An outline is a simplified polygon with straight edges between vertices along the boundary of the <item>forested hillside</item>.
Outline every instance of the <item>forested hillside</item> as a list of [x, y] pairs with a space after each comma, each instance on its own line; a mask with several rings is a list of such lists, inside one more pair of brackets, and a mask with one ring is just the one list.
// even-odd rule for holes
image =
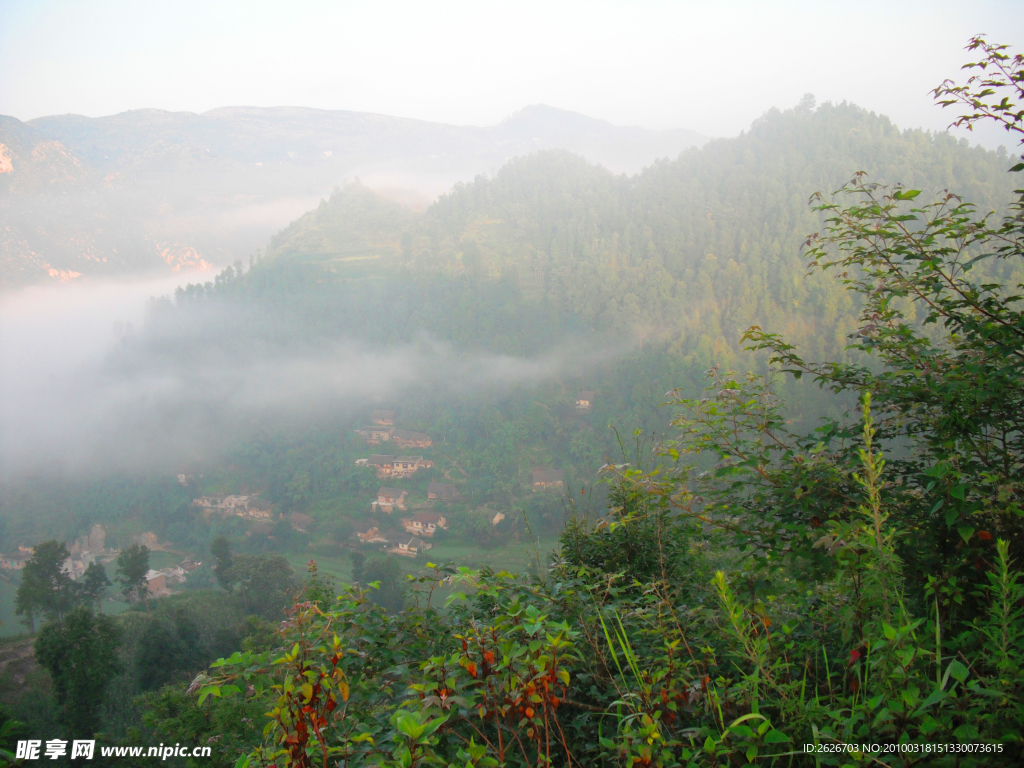
[[[536, 152], [455, 189], [418, 213], [352, 183], [274, 236], [263, 253], [150, 304], [145, 328], [123, 335], [102, 374], [136, 397], [96, 433], [95, 470], [85, 479], [49, 467], [3, 485], [4, 545], [76, 537], [103, 521], [111, 540], [142, 563], [149, 553], [128, 538], [144, 531], [201, 561], [183, 594], [152, 600], [122, 553], [117, 578], [130, 609], [115, 619], [101, 614], [103, 581], [56, 576], [58, 540], [39, 545], [18, 589], [19, 617], [49, 619], [35, 642], [37, 663], [48, 670], [55, 708], [37, 716], [73, 733], [102, 731], [113, 742], [215, 743], [214, 765], [549, 766], [845, 765], [860, 759], [886, 765], [1014, 765], [1022, 753], [1024, 588], [1020, 580], [1023, 446], [1021, 200], [1013, 159], [938, 135], [899, 130], [882, 116], [806, 98], [796, 109], [769, 112], [738, 138], [715, 141], [632, 176], [616, 175], [565, 151]], [[948, 85], [939, 93], [1024, 135], [1012, 105]], [[996, 89], [1024, 97], [1024, 59], [976, 42], [1005, 75]], [[229, 495], [258, 498], [262, 516], [215, 512]], [[80, 687], [71, 658], [92, 658], [97, 685]], [[390, 474], [399, 446], [424, 468]], [[7, 695], [18, 717], [30, 703]], [[828, 747], [857, 743], [856, 756]]]
[[262, 244], [268, 236], [345, 178], [359, 177], [397, 197], [424, 205], [455, 182], [498, 167], [517, 154], [549, 147], [569, 148], [609, 167], [635, 172], [658, 157], [670, 157], [707, 139], [692, 131], [629, 128], [543, 105], [531, 105], [492, 127], [457, 126], [367, 113], [283, 107], [227, 107], [199, 114], [142, 109], [105, 117], [58, 115], [23, 122], [0, 114], [0, 290], [39, 282], [122, 277], [208, 269]]
[[[396, 298], [369, 334], [389, 332], [405, 338], [421, 328], [462, 343], [516, 352], [543, 339], [529, 332], [503, 334], [480, 329], [488, 314], [522, 322], [477, 293], [498, 285], [509, 300], [546, 314], [545, 328], [554, 336], [560, 328], [583, 327], [641, 342], [669, 344], [674, 354], [691, 355], [697, 365], [729, 364], [743, 330], [753, 324], [797, 333], [814, 355], [838, 353], [853, 325], [856, 309], [828, 277], [806, 276], [800, 245], [822, 222], [806, 203], [813, 192], [835, 190], [859, 170], [880, 183], [898, 178], [930, 195], [947, 188], [990, 209], [1006, 205], [1013, 189], [1005, 157], [941, 135], [899, 130], [885, 118], [846, 104], [815, 108], [809, 98], [797, 109], [766, 114], [743, 136], [685, 152], [678, 160], [661, 162], [634, 177], [616, 176], [566, 153], [547, 152], [516, 159], [498, 173], [456, 188], [417, 218], [355, 186], [341, 191], [273, 238], [267, 257], [247, 279], [255, 287], [304, 279], [317, 282], [313, 293], [345, 292], [357, 277], [389, 278], [385, 291], [401, 290], [406, 283], [444, 280], [474, 297], [460, 313], [430, 317], [431, 308], [449, 306], [427, 287]], [[362, 308], [337, 317], [339, 328], [357, 330]], [[348, 300], [334, 311], [349, 312]]]

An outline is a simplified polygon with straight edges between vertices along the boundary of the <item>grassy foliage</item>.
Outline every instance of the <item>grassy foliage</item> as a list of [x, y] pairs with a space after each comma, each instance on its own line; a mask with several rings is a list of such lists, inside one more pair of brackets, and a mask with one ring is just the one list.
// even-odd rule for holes
[[[855, 309], [847, 358], [808, 364], [792, 342], [752, 327], [744, 336], [753, 347], [767, 351], [782, 374], [811, 375], [827, 391], [859, 397], [862, 407], [803, 433], [786, 418], [773, 376], [735, 376], [712, 369], [703, 398], [673, 395], [675, 436], [656, 447], [657, 462], [606, 465], [609, 506], [600, 520], [575, 518], [563, 534], [559, 559], [531, 577], [437, 566], [415, 582], [415, 598], [400, 612], [387, 612], [359, 588], [343, 588], [335, 599], [311, 588], [281, 627], [278, 650], [237, 652], [194, 681], [198, 707], [213, 716], [243, 702], [263, 702], [270, 713], [263, 738], [242, 765], [529, 766], [602, 764], [675, 766], [776, 765], [1018, 765], [1024, 757], [1024, 586], [1017, 549], [1021, 542], [1019, 385], [1024, 348], [1020, 277], [1023, 190], [1003, 218], [985, 216], [949, 194], [923, 205], [915, 188], [875, 186], [859, 174], [833, 198], [817, 198], [825, 228], [807, 241], [812, 274], [836, 272]], [[997, 107], [1024, 96], [1024, 58], [974, 40], [998, 75], [985, 78], [975, 91], [943, 87], [958, 100], [1019, 127], [1023, 114]], [[444, 204], [471, 220], [475, 201], [462, 189]], [[992, 90], [1004, 89], [1007, 101], [990, 100]]]

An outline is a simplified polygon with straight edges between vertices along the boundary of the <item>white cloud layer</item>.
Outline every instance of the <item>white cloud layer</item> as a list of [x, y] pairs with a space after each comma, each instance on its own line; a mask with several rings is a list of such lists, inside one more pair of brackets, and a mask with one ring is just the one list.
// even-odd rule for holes
[[[459, 2], [296, 0], [153, 1], [109, 0], [82, 3], [53, 0], [5, 0], [0, 9], [0, 112], [23, 118], [72, 112], [96, 116], [145, 107], [198, 112], [225, 105], [292, 105], [373, 112], [460, 124], [490, 125], [528, 104], [543, 103], [628, 125], [690, 128], [709, 135], [735, 135], [771, 106], [788, 107], [809, 91], [821, 102], [849, 100], [892, 117], [901, 127], [946, 128], [950, 116], [933, 106], [927, 91], [956, 74], [969, 55], [961, 51], [969, 36], [980, 32], [1020, 48], [1024, 43], [1024, 4], [1005, 0], [931, 0], [836, 2], [734, 0], [714, 3], [691, 0]], [[1003, 135], [981, 135], [987, 145], [1005, 142]]]
[[[172, 292], [177, 280], [33, 287], [0, 297], [0, 476], [39, 470], [65, 472], [170, 468], [192, 458], [212, 456], [267, 427], [305, 425], [325, 414], [343, 414], [414, 387], [463, 397], [520, 385], [530, 386], [616, 356], [624, 349], [568, 344], [532, 358], [463, 352], [424, 336], [412, 342], [383, 348], [352, 339], [284, 347], [248, 344], [217, 346], [190, 338], [187, 326], [175, 337], [135, 339], [147, 298]], [[213, 338], [219, 334], [218, 311], [190, 313], [190, 318], [214, 326]], [[167, 351], [175, 341], [186, 344], [187, 356]]]

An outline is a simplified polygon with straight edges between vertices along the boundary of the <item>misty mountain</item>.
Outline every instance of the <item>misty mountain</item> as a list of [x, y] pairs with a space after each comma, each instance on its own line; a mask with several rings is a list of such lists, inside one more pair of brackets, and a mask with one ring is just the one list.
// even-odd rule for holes
[[[857, 312], [838, 286], [820, 275], [806, 276], [800, 246], [822, 223], [807, 201], [815, 191], [832, 192], [860, 170], [881, 183], [904, 182], [930, 196], [950, 189], [988, 210], [1004, 206], [1012, 197], [1013, 182], [1006, 153], [988, 151], [941, 134], [900, 130], [886, 118], [848, 104], [814, 106], [808, 102], [792, 110], [769, 112], [738, 138], [715, 140], [625, 178], [564, 151], [546, 151], [514, 159], [494, 175], [454, 188], [421, 215], [404, 209], [361, 185], [348, 185], [272, 238], [265, 258], [230, 289], [274, 296], [274, 304], [309, 313], [321, 328], [333, 317], [346, 332], [365, 327], [383, 341], [390, 334], [407, 339], [423, 328], [443, 338], [517, 354], [544, 346], [540, 338], [515, 333], [546, 316], [539, 328], [581, 327], [626, 338], [670, 343], [687, 355], [703, 347], [706, 364], [737, 348], [741, 332], [752, 324], [791, 331], [820, 353], [838, 354]], [[372, 310], [375, 301], [387, 306], [387, 311]], [[501, 329], [488, 339], [485, 328]], [[501, 322], [491, 317], [500, 306]]]
[[[109, 339], [113, 298], [82, 313], [103, 335], [93, 340], [43, 334], [37, 322], [6, 320], [29, 340], [14, 349], [0, 417], [0, 454], [11, 465], [37, 461], [173, 466], [185, 455], [215, 462], [228, 445], [244, 445], [259, 430], [273, 443], [283, 422], [301, 445], [312, 423], [341, 424], [374, 399], [399, 401], [420, 428], [467, 436], [462, 448], [484, 450], [490, 434], [467, 405], [483, 397], [492, 413], [501, 411], [503, 394], [520, 386], [522, 402], [548, 398], [553, 414], [575, 389], [600, 390], [602, 422], [628, 429], [665, 423], [656, 406], [673, 386], [696, 387], [704, 370], [716, 365], [743, 370], [759, 363], [741, 350], [741, 332], [751, 325], [786, 334], [811, 359], [844, 358], [848, 335], [857, 331], [858, 305], [831, 275], [807, 274], [800, 246], [823, 222], [807, 203], [814, 190], [834, 190], [859, 169], [881, 182], [903, 180], [931, 195], [950, 189], [988, 209], [1004, 206], [1013, 192], [1008, 157], [939, 135], [897, 129], [888, 119], [848, 104], [769, 112], [739, 138], [716, 140], [627, 178], [560, 149], [514, 158], [496, 173], [455, 187], [425, 211], [414, 211], [358, 183], [346, 184], [271, 239], [261, 259], [224, 269], [214, 280], [190, 285], [152, 303], [142, 326]], [[558, 428], [523, 427], [523, 445], [544, 445], [543, 455], [573, 464], [582, 477], [613, 445], [597, 432], [577, 443], [549, 443]], [[512, 454], [505, 464], [480, 471], [491, 479], [526, 470]], [[83, 284], [45, 299], [62, 307], [90, 288]], [[801, 393], [798, 416], [816, 419], [814, 393]], [[143, 297], [169, 291], [166, 283], [134, 292]]]
[[205, 269], [246, 257], [270, 235], [345, 180], [355, 178], [420, 209], [454, 184], [497, 169], [515, 156], [545, 148], [566, 148], [616, 172], [633, 173], [661, 157], [672, 156], [707, 139], [688, 130], [657, 131], [620, 126], [540, 104], [520, 111], [499, 125], [487, 127], [455, 126], [364, 113], [293, 108], [220, 108], [201, 114], [138, 110], [108, 117], [52, 116], [23, 122], [0, 116], [0, 285], [15, 285], [46, 280]]

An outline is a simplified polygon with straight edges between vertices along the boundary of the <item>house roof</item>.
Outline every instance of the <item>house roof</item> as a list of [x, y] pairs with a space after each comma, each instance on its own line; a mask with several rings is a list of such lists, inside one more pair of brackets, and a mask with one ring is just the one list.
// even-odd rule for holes
[[419, 512], [413, 516], [412, 520], [425, 524], [437, 524], [443, 517], [442, 515], [430, 512]]
[[408, 493], [406, 490], [397, 488], [387, 487], [381, 487], [377, 493], [378, 498], [382, 496], [392, 498], [400, 498]]
[[375, 465], [391, 464], [396, 459], [395, 455], [371, 455], [368, 460], [368, 464]]
[[416, 441], [429, 440], [429, 436], [425, 433], [400, 429], [395, 429], [393, 432], [393, 437], [400, 440], [414, 440]]
[[564, 482], [564, 472], [561, 470], [547, 469], [534, 469], [532, 472], [532, 478], [534, 483], [545, 483]]
[[433, 482], [429, 482], [427, 489], [427, 492], [443, 498], [452, 498], [458, 494], [458, 488], [453, 484]]
[[418, 462], [423, 460], [422, 456], [401, 455], [394, 457], [396, 462], [404, 462], [413, 463]]

